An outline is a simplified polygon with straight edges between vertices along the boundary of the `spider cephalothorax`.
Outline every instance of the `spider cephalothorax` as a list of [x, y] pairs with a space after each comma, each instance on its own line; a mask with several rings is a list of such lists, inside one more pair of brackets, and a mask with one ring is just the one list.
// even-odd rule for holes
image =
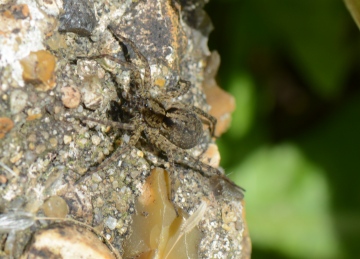
[[[158, 94], [157, 96], [152, 96], [149, 91], [152, 85], [151, 73], [149, 64], [147, 60], [137, 48], [133, 42], [117, 33], [115, 27], [109, 26], [109, 29], [117, 40], [130, 46], [142, 62], [144, 70], [144, 75], [142, 79], [140, 71], [132, 62], [130, 58], [127, 54], [125, 57], [127, 61], [123, 61], [107, 54], [96, 56], [90, 58], [107, 58], [123, 66], [131, 71], [130, 91], [120, 93], [124, 101], [121, 105], [122, 111], [128, 114], [130, 118], [129, 122], [125, 123], [119, 122], [111, 122], [105, 123], [121, 129], [133, 131], [128, 143], [118, 149], [110, 159], [115, 160], [121, 154], [137, 143], [142, 133], [148, 142], [157, 148], [166, 153], [170, 166], [170, 171], [174, 169], [174, 162], [185, 164], [189, 167], [200, 171], [204, 174], [210, 177], [214, 176], [219, 176], [235, 186], [232, 182], [225, 177], [219, 170], [201, 162], [187, 153], [186, 150], [194, 147], [199, 144], [203, 133], [203, 123], [208, 124], [211, 136], [214, 136], [214, 131], [216, 122], [215, 118], [197, 107], [182, 103], [176, 100], [176, 98], [183, 95], [189, 90], [190, 82], [180, 79], [173, 91]], [[85, 117], [86, 120], [102, 123], [104, 122]], [[105, 167], [106, 161], [96, 169], [99, 170]], [[176, 154], [177, 160], [175, 161], [174, 154]], [[178, 157], [183, 158], [181, 162]]]

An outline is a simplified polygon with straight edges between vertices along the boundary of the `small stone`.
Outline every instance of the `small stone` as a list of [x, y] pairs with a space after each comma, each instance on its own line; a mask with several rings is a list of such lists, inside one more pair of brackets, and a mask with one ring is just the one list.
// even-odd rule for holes
[[13, 163], [14, 163], [18, 162], [21, 158], [23, 154], [23, 152], [20, 152], [18, 153], [11, 158], [10, 157], [10, 162]]
[[109, 229], [113, 230], [115, 229], [117, 224], [117, 220], [114, 218], [110, 216], [110, 218], [109, 216], [105, 222], [105, 224]]
[[58, 196], [52, 196], [46, 200], [42, 207], [44, 212], [45, 216], [49, 217], [64, 218], [65, 218], [69, 211], [68, 205], [64, 199]]
[[53, 147], [56, 147], [57, 145], [57, 139], [55, 138], [50, 138], [49, 143], [50, 141], [50, 145]]
[[130, 139], [130, 136], [126, 134], [124, 134], [122, 138], [125, 143], [128, 143]]
[[34, 150], [35, 148], [35, 144], [32, 142], [30, 142], [28, 146], [28, 147], [30, 150]]
[[96, 200], [96, 207], [101, 208], [104, 204], [105, 203], [103, 199], [100, 197], [99, 196]]
[[163, 88], [165, 86], [166, 80], [163, 78], [159, 78], [161, 77], [157, 78], [156, 77], [156, 81], [155, 79], [154, 85], [159, 86], [161, 88]]
[[102, 180], [102, 178], [96, 173], [95, 172], [92, 176], [92, 180], [97, 183], [100, 183]]
[[57, 114], [61, 112], [62, 110], [63, 109], [59, 106], [55, 106], [54, 109], [54, 113]]
[[137, 156], [142, 157], [144, 157], [144, 153], [140, 150], [137, 151]]
[[78, 140], [76, 141], [78, 142], [76, 142], [79, 147], [81, 148], [85, 148], [86, 144], [87, 146], [88, 140], [86, 138], [82, 138]]
[[230, 231], [231, 229], [229, 225], [227, 224], [222, 224], [222, 228], [227, 231]]
[[30, 134], [27, 138], [28, 141], [32, 142], [36, 142], [37, 139], [36, 134], [32, 133], [34, 134]]
[[9, 118], [5, 117], [0, 117], [0, 139], [2, 139], [6, 134], [7, 133], [12, 129], [14, 125], [13, 121]]
[[64, 0], [64, 10], [63, 14], [59, 18], [60, 22], [59, 31], [72, 32], [76, 33], [82, 36], [90, 36], [93, 30], [96, 25], [96, 19], [92, 5], [87, 2], [89, 1], [80, 1]]
[[42, 153], [46, 150], [46, 146], [43, 144], [39, 144], [41, 145], [36, 146], [35, 151], [37, 154], [41, 154]]
[[28, 5], [24, 4], [19, 4], [15, 5], [12, 5], [9, 10], [6, 10], [3, 14], [4, 17], [17, 20], [23, 20], [29, 17], [30, 15]]
[[101, 84], [98, 82], [90, 82], [92, 83], [87, 82], [81, 89], [81, 97], [82, 101], [87, 108], [91, 109], [95, 109], [99, 108], [103, 100], [103, 96], [100, 94]]
[[71, 86], [69, 86], [61, 88], [62, 95], [63, 93], [62, 100], [63, 104], [68, 108], [76, 108], [79, 106], [81, 99], [81, 95], [79, 90], [75, 87]]
[[117, 182], [116, 180], [112, 182], [112, 187], [115, 189], [119, 187], [118, 180]]
[[[32, 151], [28, 150], [29, 151], [26, 151], [24, 155], [25, 159], [28, 164], [32, 163], [36, 158], [37, 156]], [[31, 144], [32, 144], [34, 143], [30, 143], [29, 146], [29, 148]]]
[[78, 113], [82, 113], [84, 109], [83, 110], [83, 106], [78, 106], [77, 111]]
[[91, 138], [92, 143], [97, 146], [98, 145], [100, 144], [101, 140], [101, 138], [99, 136], [95, 135], [94, 134]]
[[7, 180], [6, 176], [4, 175], [0, 175], [0, 184], [6, 184]]
[[56, 60], [54, 56], [50, 52], [46, 50], [40, 50], [35, 52], [31, 52], [27, 57], [23, 58], [20, 62], [23, 68], [23, 73], [22, 75], [25, 82], [33, 83], [36, 89], [41, 91], [45, 91], [50, 90], [54, 88], [56, 84], [55, 77], [55, 70]]
[[226, 204], [225, 203], [222, 207], [222, 218], [223, 222], [227, 224], [228, 223], [235, 222], [237, 221], [237, 217], [235, 212], [232, 209], [232, 207]]
[[28, 94], [26, 92], [17, 89], [12, 92], [10, 96], [10, 109], [13, 114], [16, 114], [22, 111], [26, 106], [28, 98]]
[[64, 143], [64, 144], [68, 144], [72, 141], [72, 137], [67, 135], [64, 135], [63, 139]]
[[34, 120], [39, 119], [43, 116], [42, 115], [41, 113], [37, 114], [33, 114], [29, 115], [26, 119], [26, 121], [30, 121]]

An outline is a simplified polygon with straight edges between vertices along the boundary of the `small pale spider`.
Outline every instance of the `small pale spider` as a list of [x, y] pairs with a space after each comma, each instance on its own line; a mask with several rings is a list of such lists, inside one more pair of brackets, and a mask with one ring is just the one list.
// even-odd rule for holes
[[[191, 83], [180, 79], [176, 86], [176, 90], [162, 94], [153, 97], [149, 91], [152, 85], [151, 73], [149, 63], [132, 41], [120, 35], [113, 26], [107, 27], [120, 44], [124, 43], [131, 47], [143, 64], [144, 70], [143, 80], [139, 70], [130, 60], [129, 56], [126, 56], [127, 62], [106, 54], [90, 57], [92, 59], [104, 58], [109, 59], [117, 63], [130, 70], [132, 75], [131, 79], [129, 92], [122, 92], [122, 98], [126, 101], [120, 106], [122, 111], [130, 115], [130, 123], [125, 123], [112, 121], [106, 122], [89, 118], [81, 118], [82, 120], [91, 121], [102, 124], [107, 124], [119, 129], [128, 130], [132, 132], [129, 142], [116, 150], [114, 154], [106, 161], [97, 167], [95, 171], [90, 171], [78, 180], [77, 183], [82, 181], [96, 171], [103, 169], [110, 160], [116, 161], [120, 155], [127, 151], [136, 144], [143, 133], [147, 141], [166, 154], [170, 167], [170, 171], [175, 169], [174, 162], [180, 163], [199, 171], [209, 177], [221, 177], [241, 192], [241, 188], [237, 186], [222, 174], [219, 170], [201, 162], [187, 153], [186, 150], [195, 147], [199, 142], [203, 134], [203, 123], [208, 124], [211, 136], [214, 136], [216, 122], [215, 118], [197, 107], [186, 104], [174, 100], [178, 97], [184, 95], [189, 89]], [[176, 153], [176, 162], [174, 155]]]

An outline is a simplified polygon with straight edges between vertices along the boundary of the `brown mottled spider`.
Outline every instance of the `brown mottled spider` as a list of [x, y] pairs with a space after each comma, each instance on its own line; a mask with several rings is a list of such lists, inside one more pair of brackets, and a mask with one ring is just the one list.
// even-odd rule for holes
[[[208, 165], [203, 163], [189, 155], [185, 150], [195, 147], [199, 143], [200, 139], [203, 134], [203, 123], [207, 123], [212, 137], [214, 134], [216, 120], [215, 118], [197, 107], [187, 105], [178, 101], [173, 100], [189, 91], [190, 81], [179, 80], [176, 90], [164, 94], [160, 94], [155, 97], [151, 96], [149, 91], [152, 86], [151, 72], [149, 64], [147, 60], [137, 48], [133, 42], [117, 33], [113, 26], [108, 26], [109, 29], [117, 40], [130, 46], [143, 64], [145, 70], [143, 80], [138, 69], [129, 59], [129, 56], [126, 56], [127, 61], [125, 62], [107, 54], [90, 57], [91, 58], [107, 58], [123, 66], [132, 72], [129, 93], [123, 92], [122, 97], [125, 101], [120, 108], [130, 116], [130, 123], [125, 123], [110, 121], [105, 123], [99, 120], [88, 118], [80, 118], [84, 120], [96, 122], [102, 124], [107, 124], [120, 129], [132, 131], [132, 134], [128, 143], [123, 147], [118, 149], [108, 160], [117, 160], [121, 154], [127, 151], [131, 147], [136, 145], [142, 133], [144, 133], [146, 139], [157, 148], [166, 153], [170, 166], [170, 170], [174, 170], [174, 154], [181, 158], [181, 161], [176, 161], [201, 172], [208, 177], [219, 176], [238, 188], [242, 190], [229, 180], [218, 170]], [[104, 168], [109, 161], [105, 161], [95, 169], [98, 171]], [[83, 181], [87, 177], [96, 171], [89, 171], [85, 176], [80, 178], [77, 182]]]

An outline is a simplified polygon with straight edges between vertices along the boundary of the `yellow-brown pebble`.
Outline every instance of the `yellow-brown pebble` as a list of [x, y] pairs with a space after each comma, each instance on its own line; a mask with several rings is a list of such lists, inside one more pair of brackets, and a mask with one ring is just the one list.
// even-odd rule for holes
[[56, 84], [55, 79], [55, 74], [54, 74], [56, 62], [55, 57], [49, 52], [45, 50], [41, 50], [36, 52], [32, 52], [26, 57], [20, 61], [23, 68], [23, 79], [28, 82], [34, 83], [37, 90], [46, 91], [54, 88]]
[[68, 205], [67, 204], [64, 199], [58, 196], [52, 196], [46, 200], [42, 207], [43, 209], [44, 214], [48, 217], [65, 218], [69, 211]]
[[23, 152], [20, 152], [14, 155], [14, 156], [10, 158], [10, 162], [12, 163], [16, 163], [17, 162], [22, 158]]
[[0, 117], [0, 139], [2, 139], [5, 135], [7, 133], [12, 129], [14, 125], [13, 121], [9, 118], [5, 117]]

